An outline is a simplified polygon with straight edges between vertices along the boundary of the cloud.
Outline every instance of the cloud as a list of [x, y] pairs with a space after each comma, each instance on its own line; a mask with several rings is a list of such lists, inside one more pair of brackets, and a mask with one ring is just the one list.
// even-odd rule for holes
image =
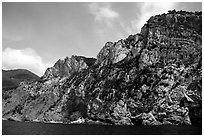
[[118, 27], [118, 24], [120, 17], [119, 13], [113, 9], [112, 4], [114, 3], [95, 2], [97, 3], [90, 3], [88, 4], [88, 8], [89, 12], [93, 15], [94, 19], [94, 20], [96, 23], [94, 28], [93, 29], [94, 34], [96, 34], [98, 41], [102, 42], [103, 44], [107, 42], [108, 41], [115, 41], [122, 37], [124, 37], [123, 36], [120, 31]]
[[141, 28], [146, 22], [150, 17], [156, 15], [166, 13], [169, 11], [167, 10], [172, 10], [176, 8], [176, 3], [168, 2], [149, 2], [145, 3], [142, 3], [141, 6], [140, 10], [140, 14], [139, 18], [133, 21], [132, 24], [133, 26], [134, 24], [136, 28], [134, 29], [140, 30]]
[[148, 2], [144, 3], [135, 3], [137, 4], [135, 9], [135, 19], [132, 20], [127, 23], [120, 21], [120, 24], [124, 31], [126, 31], [126, 33], [131, 34], [139, 33], [144, 24], [146, 23], [151, 16], [154, 16], [160, 14], [166, 13], [170, 10], [176, 9], [178, 3], [164, 2]]
[[109, 3], [93, 3], [89, 4], [89, 8], [92, 15], [93, 14], [95, 18], [95, 21], [99, 22], [103, 23], [102, 22], [106, 24], [106, 25], [110, 27], [111, 25], [112, 27], [112, 21], [120, 16], [119, 15], [116, 11], [115, 12], [112, 8], [111, 10], [111, 4]]
[[27, 69], [40, 76], [42, 76], [47, 68], [51, 66], [53, 66], [49, 63], [45, 63], [43, 62], [41, 57], [35, 52], [36, 51], [30, 48], [22, 49], [17, 49], [7, 48], [3, 50], [2, 55], [2, 65], [3, 69]]

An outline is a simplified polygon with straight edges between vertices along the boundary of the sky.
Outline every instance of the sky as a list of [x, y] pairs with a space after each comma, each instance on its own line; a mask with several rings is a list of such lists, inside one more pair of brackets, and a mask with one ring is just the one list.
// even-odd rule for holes
[[77, 55], [89, 57], [96, 57], [101, 48], [104, 46], [107, 41], [115, 42], [121, 39], [126, 38], [131, 34], [139, 33], [141, 28], [144, 24], [151, 16], [159, 14], [166, 13], [170, 10], [202, 11], [202, 3], [200, 2], [195, 3], [189, 2], [184, 2], [180, 3], [176, 2], [172, 3], [168, 2], [161, 3], [155, 3], [145, 2], [147, 3], [131, 2], [96, 3], [86, 2], [53, 2], [55, 3], [44, 2], [46, 3], [38, 2], [33, 3], [29, 2], [3, 2], [2, 5], [2, 69], [27, 69], [40, 76], [42, 76], [47, 68], [53, 66], [58, 59], [63, 59], [68, 56]]

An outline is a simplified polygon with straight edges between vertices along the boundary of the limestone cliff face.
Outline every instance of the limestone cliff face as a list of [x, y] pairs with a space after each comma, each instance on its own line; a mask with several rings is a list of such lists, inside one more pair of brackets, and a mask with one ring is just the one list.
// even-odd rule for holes
[[201, 58], [200, 51], [202, 48], [201, 42], [202, 40], [201, 35], [202, 37], [201, 26], [201, 13], [195, 13], [195, 14], [184, 12], [175, 12], [173, 11], [168, 14], [164, 14], [151, 17], [141, 30], [141, 33], [145, 36], [146, 48], [142, 53], [143, 58], [142, 56], [141, 60], [143, 64], [159, 64], [163, 65], [174, 64], [180, 64], [189, 65], [193, 63], [198, 62]]
[[67, 57], [63, 60], [60, 59], [55, 63], [53, 67], [47, 69], [45, 73], [42, 78], [42, 79], [46, 80], [57, 77], [69, 77], [73, 74], [78, 72], [84, 69], [86, 69], [89, 67], [87, 66], [93, 65], [95, 59], [91, 58], [87, 58], [80, 56], [71, 56], [71, 58]]
[[150, 18], [147, 23], [142, 27], [141, 32], [135, 35], [131, 35], [126, 39], [113, 43], [114, 42], [107, 42], [101, 50], [97, 56], [97, 62], [102, 63], [102, 65], [113, 64], [119, 62], [127, 57], [132, 58], [140, 54], [141, 56], [140, 60], [143, 65], [152, 65], [154, 64], [167, 65], [171, 63], [188, 65], [189, 64], [196, 60], [198, 62], [201, 58], [200, 51], [202, 47], [201, 45], [202, 43], [201, 24], [202, 26], [201, 19], [201, 12], [196, 12], [195, 14], [181, 11], [179, 12], [171, 11], [167, 14], [164, 14], [155, 16]]
[[119, 41], [114, 43], [110, 42], [107, 42], [103, 48], [101, 50], [97, 56], [97, 60], [99, 64], [100, 62], [102, 65], [106, 65], [116, 63], [122, 60], [127, 56], [130, 51], [130, 49], [125, 46], [125, 44], [124, 40], [119, 40]]
[[131, 35], [126, 39], [122, 39], [114, 43], [112, 42], [107, 42], [103, 48], [101, 50], [97, 56], [97, 63], [101, 63], [99, 64], [104, 65], [113, 64], [119, 62], [126, 58], [133, 58], [138, 55], [141, 49], [144, 48], [144, 44], [142, 40], [143, 36], [141, 34], [137, 34], [135, 35]]
[[41, 81], [35, 82], [21, 83], [17, 89], [5, 92], [3, 98], [3, 117], [17, 120], [40, 121], [51, 121], [69, 123], [76, 123], [72, 121], [78, 120], [90, 123], [98, 123], [120, 125], [167, 125], [172, 124], [176, 125], [183, 124], [189, 125], [195, 122], [200, 121], [201, 117], [202, 87], [202, 31], [202, 12], [169, 11], [169, 13], [155, 16], [150, 18], [145, 25], [141, 28], [141, 32], [116, 42], [107, 42], [98, 54], [96, 60], [83, 57], [74, 56], [60, 60], [51, 68], [46, 71]]

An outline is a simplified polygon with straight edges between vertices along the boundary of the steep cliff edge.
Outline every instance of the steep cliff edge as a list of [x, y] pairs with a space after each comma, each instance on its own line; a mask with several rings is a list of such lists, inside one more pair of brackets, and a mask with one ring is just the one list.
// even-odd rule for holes
[[[174, 125], [184, 124], [189, 125], [200, 120], [201, 118], [202, 86], [202, 15], [201, 12], [170, 11], [169, 13], [155, 16], [150, 18], [142, 28], [140, 33], [134, 35], [130, 35], [127, 39], [123, 39], [116, 42], [107, 42], [97, 56], [96, 62], [93, 58], [90, 64], [84, 57], [73, 57], [58, 61], [55, 65], [47, 70], [42, 78], [42, 81], [34, 82], [21, 83], [17, 89], [8, 91], [6, 98], [3, 98], [3, 117], [18, 120], [73, 123], [79, 122], [96, 123], [123, 125], [161, 125], [176, 124]], [[189, 116], [192, 116], [191, 120]]]

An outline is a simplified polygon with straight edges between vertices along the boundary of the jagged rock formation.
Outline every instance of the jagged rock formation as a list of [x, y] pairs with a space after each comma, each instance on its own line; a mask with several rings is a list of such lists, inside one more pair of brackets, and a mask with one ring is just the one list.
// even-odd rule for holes
[[[128, 38], [117, 42], [107, 42], [97, 56], [97, 60], [92, 59], [91, 63], [87, 63], [87, 58], [73, 56], [64, 60], [59, 60], [54, 66], [46, 71], [41, 81], [28, 83], [21, 83], [16, 90], [8, 91], [6, 98], [3, 98], [3, 117], [17, 120], [61, 122], [68, 123], [76, 123], [77, 121], [91, 123], [123, 125], [155, 125], [184, 124], [189, 125], [193, 122], [201, 119], [202, 85], [202, 41], [202, 13], [198, 12], [170, 11], [169, 13], [155, 16], [150, 18], [138, 34], [129, 36]], [[194, 120], [191, 116], [198, 119]]]
[[69, 77], [74, 74], [82, 70], [87, 68], [95, 63], [95, 59], [93, 58], [87, 58], [80, 56], [72, 56], [71, 58], [67, 57], [63, 60], [59, 59], [54, 65], [53, 67], [47, 69], [45, 73], [42, 77], [43, 80], [46, 80], [51, 79], [55, 77], [67, 77], [65, 76]]
[[107, 42], [103, 48], [101, 50], [97, 56], [97, 63], [99, 63], [103, 66], [113, 64], [123, 60], [123, 59], [128, 58], [130, 58], [129, 59], [137, 56], [141, 50], [142, 49], [144, 48], [144, 44], [142, 40], [143, 38], [142, 34], [138, 34], [134, 35], [130, 35], [127, 39], [122, 39], [117, 42], [113, 43], [114, 42]]

